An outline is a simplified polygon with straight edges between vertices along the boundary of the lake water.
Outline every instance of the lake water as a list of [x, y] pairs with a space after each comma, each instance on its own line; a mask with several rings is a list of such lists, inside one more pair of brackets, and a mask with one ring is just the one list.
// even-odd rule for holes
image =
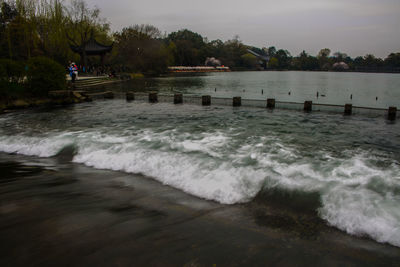
[[[201, 200], [208, 200], [223, 206], [235, 206], [257, 202], [268, 207], [273, 202], [283, 208], [290, 207], [300, 214], [310, 214], [327, 225], [354, 236], [362, 237], [400, 247], [400, 125], [397, 121], [391, 122], [380, 117], [346, 116], [319, 112], [309, 113], [287, 110], [244, 107], [236, 108], [225, 106], [175, 105], [171, 103], [150, 104], [143, 101], [126, 102], [120, 98], [52, 109], [26, 110], [0, 115], [0, 142], [1, 162], [7, 166], [21, 166], [6, 162], [15, 160], [14, 154], [44, 159], [55, 159], [68, 154], [67, 161], [72, 164], [74, 180], [84, 180], [89, 189], [97, 183], [86, 177], [87, 170], [81, 171], [75, 165], [130, 174], [140, 174], [146, 179], [168, 186]], [[317, 89], [326, 96], [317, 100], [337, 104], [344, 103], [349, 93], [353, 93], [353, 104], [383, 107], [399, 103], [399, 76], [386, 74], [271, 72], [233, 73], [208, 74], [204, 76], [148, 79], [122, 84], [119, 90], [157, 90], [161, 92], [180, 92], [197, 95], [208, 94], [225, 97], [239, 95], [245, 98], [261, 99], [267, 95], [283, 101], [300, 101], [311, 98]], [[24, 187], [24, 180], [13, 179], [2, 176], [0, 205], [19, 200], [23, 196], [37, 196], [40, 186]], [[78, 187], [71, 185], [62, 195], [52, 192], [53, 201], [73, 209], [78, 203], [68, 199]], [[29, 164], [23, 168], [12, 167], [10, 172], [24, 176], [31, 171]], [[57, 173], [61, 166], [56, 159], [50, 165], [41, 167]], [[45, 179], [47, 185], [51, 176], [43, 174], [40, 179]], [[127, 176], [123, 180], [128, 187], [131, 177]], [[102, 181], [107, 180], [107, 175], [98, 174]], [[104, 188], [99, 194], [111, 194]], [[10, 210], [3, 205], [0, 213]], [[264, 90], [264, 96], [259, 95], [260, 90]]]
[[307, 100], [313, 101], [313, 103], [342, 105], [349, 104], [356, 106], [378, 108], [387, 108], [391, 106], [400, 107], [400, 74], [366, 73], [311, 72], [272, 72], [242, 72], [212, 73], [195, 76], [186, 76], [151, 79], [129, 82], [128, 89], [133, 87], [137, 90], [157, 90], [165, 93], [180, 92], [185, 94], [196, 95], [206, 94], [218, 97], [227, 97], [240, 96], [244, 99], [259, 99], [274, 98], [278, 101], [298, 102], [302, 103]]

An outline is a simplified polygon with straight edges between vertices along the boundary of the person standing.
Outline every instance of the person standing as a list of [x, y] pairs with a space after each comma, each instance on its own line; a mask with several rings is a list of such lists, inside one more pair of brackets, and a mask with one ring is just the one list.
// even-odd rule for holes
[[76, 67], [75, 63], [71, 63], [71, 64], [69, 69], [72, 82], [73, 83], [75, 82], [77, 75], [77, 65]]

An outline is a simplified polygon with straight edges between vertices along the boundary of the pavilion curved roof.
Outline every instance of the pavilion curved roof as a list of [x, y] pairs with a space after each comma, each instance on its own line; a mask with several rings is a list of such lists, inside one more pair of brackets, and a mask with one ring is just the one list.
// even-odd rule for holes
[[73, 51], [77, 53], [82, 53], [84, 48], [87, 55], [100, 55], [111, 52], [112, 48], [113, 48], [113, 44], [109, 45], [109, 46], [101, 44], [94, 39], [95, 38], [90, 38], [85, 44], [82, 48], [82, 46], [76, 46], [70, 45], [70, 46], [72, 50]]

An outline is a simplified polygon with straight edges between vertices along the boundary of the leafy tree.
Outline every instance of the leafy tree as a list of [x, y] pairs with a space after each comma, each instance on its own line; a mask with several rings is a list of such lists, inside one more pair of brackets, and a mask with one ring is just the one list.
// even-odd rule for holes
[[147, 24], [143, 24], [139, 25], [137, 24], [131, 26], [127, 28], [124, 28], [127, 34], [129, 34], [133, 35], [135, 39], [141, 40], [152, 39], [157, 39], [161, 37], [161, 32], [159, 29], [152, 25]]
[[167, 39], [175, 42], [176, 41], [182, 40], [189, 41], [192, 45], [194, 48], [198, 49], [202, 48], [205, 44], [204, 42], [204, 38], [199, 34], [198, 34], [186, 29], [184, 29], [179, 31], [170, 33], [167, 38]]
[[375, 56], [371, 54], [367, 54], [364, 58], [364, 65], [366, 65], [368, 70], [371, 71], [375, 71], [379, 70], [379, 69], [383, 64], [383, 60], [375, 57]]
[[353, 61], [353, 65], [355, 70], [360, 70], [360, 68], [364, 66], [364, 58], [360, 56], [356, 57]]
[[346, 53], [339, 52], [335, 52], [333, 55], [334, 62], [344, 62], [344, 60], [348, 57]]
[[322, 70], [329, 70], [331, 67], [331, 63], [329, 57], [331, 51], [329, 48], [325, 48], [320, 50], [317, 56], [317, 58], [319, 62], [319, 68]]
[[223, 52], [223, 54], [220, 59], [223, 62], [221, 63], [235, 69], [236, 68], [242, 68], [244, 67], [242, 55], [246, 54], [247, 52], [247, 46], [244, 45], [240, 40], [238, 36], [235, 36], [233, 39], [229, 40], [224, 43]]
[[7, 46], [7, 49], [3, 50], [8, 52], [8, 57], [11, 59], [16, 59], [23, 60], [29, 58], [31, 55], [32, 50], [36, 44], [36, 36], [34, 33], [34, 23], [32, 10], [34, 10], [33, 6], [35, 3], [31, 1], [20, 1], [14, 2], [10, 1], [1, 3], [1, 19], [2, 47]]
[[257, 57], [250, 53], [247, 53], [243, 55], [242, 54], [241, 58], [243, 62], [243, 66], [250, 69], [255, 69], [257, 67], [258, 63], [258, 59]]
[[323, 48], [325, 49], [321, 49], [318, 54], [317, 58], [319, 59], [320, 58], [328, 58], [331, 52], [332, 51], [328, 48]]
[[133, 26], [122, 29], [122, 31], [114, 34], [115, 43], [112, 63], [127, 66], [130, 70], [149, 73], [152, 72], [157, 73], [164, 72], [169, 64], [174, 62], [173, 54], [176, 52], [176, 45], [171, 41], [167, 46], [160, 40], [154, 38], [160, 35], [160, 31], [153, 26], [147, 25], [133, 25]]
[[273, 69], [278, 69], [279, 67], [279, 61], [276, 57], [272, 57], [272, 59], [271, 57], [268, 63], [268, 68]]
[[385, 66], [391, 71], [399, 71], [400, 69], [400, 53], [392, 53], [387, 56], [387, 57], [384, 61]]
[[0, 33], [2, 37], [0, 43], [1, 49], [0, 56], [21, 60], [26, 60], [33, 56], [44, 55], [55, 59], [63, 63], [72, 55], [66, 36], [67, 11], [68, 7], [64, 5], [64, 0], [19, 0], [15, 2], [11, 1], [1, 1], [0, 28]]
[[46, 0], [42, 0], [40, 8], [36, 17], [37, 30], [37, 34], [40, 40], [40, 46], [42, 53], [60, 62], [65, 62], [72, 57], [68, 41], [66, 34], [67, 29], [66, 26], [68, 22], [66, 11], [62, 1], [58, 0], [52, 0], [48, 3]]
[[218, 40], [213, 40], [205, 44], [205, 46], [202, 50], [202, 54], [209, 58], [212, 57], [219, 59], [223, 56], [224, 50], [224, 44], [221, 40], [217, 39]]
[[272, 47], [267, 48], [266, 54], [271, 57], [274, 57], [277, 50], [276, 50], [275, 46], [270, 46]]
[[299, 70], [318, 70], [319, 66], [319, 64], [318, 59], [309, 55], [303, 50], [301, 54], [296, 58], [295, 57], [294, 64], [295, 68]]
[[189, 66], [200, 65], [205, 61], [206, 57], [207, 56], [200, 52], [205, 51], [205, 47], [206, 45], [202, 36], [189, 30], [186, 29], [170, 33], [166, 39], [175, 43], [176, 47], [175, 62], [179, 65], [185, 66]]
[[174, 55], [178, 54], [177, 53], [177, 48], [174, 42], [170, 41], [168, 44], [167, 48], [166, 46], [167, 60], [167, 65], [170, 66], [175, 65], [175, 59]]
[[286, 50], [281, 49], [277, 51], [276, 52], [274, 56], [278, 61], [278, 69], [289, 69], [291, 64], [292, 59], [290, 53]]
[[0, 17], [0, 56], [3, 57], [7, 57], [12, 58], [13, 52], [12, 54], [11, 36], [10, 27], [8, 27], [11, 22], [15, 19], [18, 14], [18, 12], [15, 6], [13, 3], [1, 2]]

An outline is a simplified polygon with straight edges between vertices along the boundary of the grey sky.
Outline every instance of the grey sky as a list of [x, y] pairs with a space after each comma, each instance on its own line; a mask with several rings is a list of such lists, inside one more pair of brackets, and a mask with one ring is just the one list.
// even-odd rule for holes
[[278, 48], [288, 49], [293, 55], [298, 55], [303, 49], [307, 52], [314, 55], [322, 48], [328, 47], [333, 52], [340, 51], [348, 54], [353, 57], [371, 53], [379, 57], [385, 57], [391, 52], [400, 52], [400, 0], [253, 0], [202, 0], [198, 1], [180, 0], [87, 0], [91, 7], [95, 5], [101, 9], [103, 17], [107, 18], [111, 25], [113, 30], [119, 30], [126, 26], [137, 24], [151, 24], [168, 33], [186, 28], [199, 33], [210, 40], [219, 39], [225, 41], [237, 34], [245, 44], [261, 47], [274, 45]]

